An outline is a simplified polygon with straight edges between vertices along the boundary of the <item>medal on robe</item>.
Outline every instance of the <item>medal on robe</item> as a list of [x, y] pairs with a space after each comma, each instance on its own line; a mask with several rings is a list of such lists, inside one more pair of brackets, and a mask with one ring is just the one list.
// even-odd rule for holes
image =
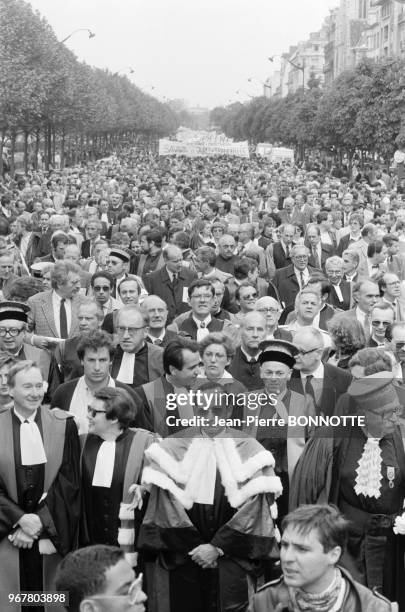
[[394, 488], [395, 471], [395, 467], [391, 466], [387, 466], [387, 476], [389, 483], [389, 488]]

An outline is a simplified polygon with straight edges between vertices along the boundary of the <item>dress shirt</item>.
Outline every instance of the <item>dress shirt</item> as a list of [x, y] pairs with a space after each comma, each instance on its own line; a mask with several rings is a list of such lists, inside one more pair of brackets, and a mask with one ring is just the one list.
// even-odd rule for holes
[[249, 363], [253, 362], [257, 362], [259, 357], [261, 353], [261, 351], [257, 351], [259, 352], [255, 355], [253, 356], [250, 355], [244, 350], [242, 346], [241, 347], [241, 352], [245, 355], [246, 359]]
[[340, 287], [340, 283], [338, 284], [332, 284], [332, 285], [334, 288], [339, 301], [339, 302], [343, 302], [344, 301], [342, 293]]
[[369, 338], [371, 333], [369, 316], [358, 308], [356, 306], [355, 311], [357, 320], [360, 322], [365, 332], [366, 336], [366, 338]]
[[323, 232], [320, 234], [321, 238], [321, 243], [326, 244], [333, 246], [333, 242], [329, 232]]
[[[310, 277], [310, 275], [307, 267], [302, 272], [297, 268], [294, 265], [294, 272], [297, 278], [300, 288], [301, 291], [308, 281]], [[301, 280], [301, 275], [302, 273], [303, 281], [303, 286], [300, 285], [302, 285]]]
[[[58, 337], [61, 337], [60, 324], [60, 312], [62, 297], [54, 291], [52, 293], [52, 300], [53, 310], [55, 325], [57, 331]], [[72, 309], [71, 299], [65, 299], [64, 303], [66, 312], [67, 324], [67, 330], [69, 335], [71, 329]]]
[[379, 265], [377, 264], [372, 264], [371, 260], [368, 257], [367, 259], [367, 263], [368, 273], [370, 277], [371, 277], [377, 273], [379, 272]]
[[209, 332], [208, 326], [212, 319], [210, 314], [205, 319], [201, 320], [198, 319], [193, 316], [192, 317], [193, 321], [196, 323], [197, 327], [197, 342], [201, 342], [205, 337], [209, 335], [210, 331]]
[[[81, 376], [78, 381], [75, 389], [73, 392], [69, 409], [69, 412], [73, 414], [78, 428], [79, 434], [87, 433], [88, 431], [87, 407], [91, 404], [94, 399], [94, 396], [87, 384], [84, 376]], [[115, 387], [115, 381], [110, 377], [106, 386], [111, 387]]]
[[29, 243], [32, 233], [30, 232], [22, 236], [20, 243], [20, 250], [24, 258], [26, 258], [26, 255]]
[[311, 373], [306, 373], [300, 372], [303, 387], [305, 390], [306, 381], [308, 376], [312, 375], [311, 383], [314, 390], [315, 399], [317, 404], [319, 403], [321, 398], [323, 386], [324, 372], [324, 366], [322, 362], [320, 362], [317, 368]]
[[150, 340], [152, 344], [156, 344], [156, 341], [159, 341], [158, 345], [159, 343], [160, 345], [163, 341], [165, 336], [166, 330], [164, 327], [163, 329], [159, 336], [153, 336], [148, 333], [147, 336]]

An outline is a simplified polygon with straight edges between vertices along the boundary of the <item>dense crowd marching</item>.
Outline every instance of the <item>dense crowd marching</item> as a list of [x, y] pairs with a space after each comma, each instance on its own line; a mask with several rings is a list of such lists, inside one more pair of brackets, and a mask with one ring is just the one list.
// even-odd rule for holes
[[333, 167], [330, 171], [314, 159], [297, 166], [270, 163], [264, 159], [161, 157], [137, 147], [124, 146], [108, 158], [69, 168], [4, 177], [0, 185], [0, 588], [2, 610], [59, 608], [79, 612], [147, 610], [151, 612], [374, 611], [405, 610], [405, 451], [405, 198], [403, 186], [389, 169]]

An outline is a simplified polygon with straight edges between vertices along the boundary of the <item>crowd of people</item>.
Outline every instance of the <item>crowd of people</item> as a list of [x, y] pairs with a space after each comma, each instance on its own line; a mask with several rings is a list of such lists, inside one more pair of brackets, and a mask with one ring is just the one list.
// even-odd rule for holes
[[269, 163], [266, 159], [160, 157], [136, 147], [122, 146], [112, 157], [70, 168], [3, 177], [0, 191], [0, 593], [43, 592], [43, 599], [1, 601], [1, 610], [60, 608], [72, 611], [227, 612], [292, 611], [345, 612], [405, 610], [405, 199], [402, 186], [388, 170], [329, 171], [309, 161], [299, 166]]

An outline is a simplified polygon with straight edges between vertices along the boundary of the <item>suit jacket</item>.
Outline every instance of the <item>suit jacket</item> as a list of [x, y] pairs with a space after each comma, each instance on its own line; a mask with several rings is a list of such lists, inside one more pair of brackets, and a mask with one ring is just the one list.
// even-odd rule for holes
[[[72, 398], [80, 377], [78, 377], [61, 384], [58, 388], [54, 394], [51, 401], [51, 408], [56, 407], [66, 411], [69, 411]], [[132, 389], [127, 385], [116, 380], [115, 382], [116, 387], [125, 389], [131, 396], [134, 401], [136, 401], [136, 397]]]
[[233, 378], [241, 383], [250, 391], [256, 390], [262, 387], [262, 382], [260, 378], [260, 365], [258, 361], [248, 362], [244, 352], [238, 347], [235, 352], [235, 354], [228, 368], [229, 373], [231, 374]]
[[173, 320], [175, 316], [190, 309], [188, 302], [183, 301], [185, 291], [190, 285], [193, 280], [197, 277], [195, 273], [184, 268], [179, 273], [175, 289], [173, 287], [168, 274], [166, 266], [148, 275], [144, 279], [145, 287], [149, 295], [157, 295], [165, 302], [168, 308], [168, 317], [167, 322], [169, 323]]
[[315, 265], [315, 260], [312, 251], [308, 261], [309, 265], [319, 270], [319, 269], [324, 270], [325, 261], [334, 254], [334, 249], [332, 245], [321, 243], [321, 258], [320, 265], [321, 267]]
[[[41, 235], [35, 232], [31, 232], [27, 247], [26, 253], [24, 258], [28, 268], [31, 266], [37, 256], [38, 252], [38, 247]], [[20, 248], [21, 241], [19, 241], [19, 247]]]
[[387, 258], [387, 269], [388, 271], [397, 275], [401, 281], [405, 279], [405, 254], [401, 253], [393, 256], [392, 261]]
[[157, 433], [162, 437], [166, 437], [171, 434], [175, 433], [175, 429], [167, 425], [166, 418], [169, 414], [178, 417], [178, 410], [167, 410], [167, 404], [166, 399], [169, 393], [174, 393], [174, 388], [167, 380], [165, 376], [161, 376], [153, 381], [137, 387], [133, 390], [137, 399], [136, 403], [137, 409], [136, 426]]
[[77, 348], [82, 336], [78, 335], [67, 339], [62, 343], [58, 344], [54, 352], [54, 355], [60, 370], [61, 382], [66, 382], [83, 375], [83, 367], [77, 355]]
[[[281, 300], [285, 306], [294, 305], [296, 296], [300, 290], [300, 287], [294, 271], [294, 267], [292, 263], [291, 265], [277, 271], [276, 275], [273, 282], [277, 289]], [[308, 272], [311, 274], [317, 270], [308, 264]]]
[[154, 344], [155, 346], [159, 346], [163, 349], [165, 349], [168, 344], [174, 340], [178, 339], [178, 334], [175, 332], [168, 329], [165, 329], [165, 334], [162, 340], [161, 344], [157, 345], [153, 342], [149, 336], [146, 337], [146, 341], [151, 344]]
[[280, 210], [278, 214], [281, 220], [282, 224], [302, 225], [304, 229], [306, 224], [305, 219], [305, 215], [294, 207], [291, 217], [289, 217], [285, 209]]
[[[163, 349], [150, 343], [146, 343], [147, 349], [147, 370], [148, 368], [147, 378], [140, 384], [145, 384], [147, 382], [152, 381], [163, 375]], [[117, 378], [120, 368], [122, 359], [123, 351], [119, 343], [116, 348], [111, 368], [111, 375], [114, 380]], [[134, 389], [139, 383], [130, 385]], [[135, 375], [136, 363], [135, 364], [134, 376]]]
[[[197, 340], [197, 334], [198, 328], [191, 314], [187, 318], [178, 325], [178, 332], [180, 333], [187, 334], [192, 340]], [[210, 322], [207, 327], [210, 333], [217, 332], [222, 332], [224, 327], [224, 320], [212, 318]]]
[[276, 270], [279, 269], [284, 268], [292, 264], [291, 258], [286, 256], [285, 252], [281, 243], [277, 242], [270, 245], [266, 248], [266, 252], [267, 266], [270, 271], [272, 265], [268, 265], [270, 257]]
[[337, 247], [337, 255], [341, 257], [343, 252], [350, 246], [348, 245], [352, 245], [356, 244], [356, 241], [352, 242], [350, 240], [350, 233], [346, 234], [341, 237]]
[[[322, 390], [319, 404], [316, 408], [317, 415], [321, 413], [327, 416], [332, 416], [335, 412], [336, 403], [341, 395], [346, 393], [347, 389], [351, 382], [352, 378], [350, 373], [335, 366], [326, 363], [324, 366], [324, 374]], [[299, 370], [294, 370], [288, 385], [292, 390], [305, 395]]]
[[334, 286], [332, 283], [331, 287], [331, 291], [328, 297], [327, 303], [332, 306], [339, 309], [344, 310], [349, 310], [351, 303], [351, 283], [348, 281], [342, 280], [339, 285], [343, 299], [344, 301], [340, 302]]
[[[58, 337], [54, 316], [52, 300], [52, 295], [53, 291], [49, 290], [34, 295], [29, 298], [27, 303], [31, 310], [28, 322], [29, 330], [38, 335], [52, 337]], [[71, 314], [72, 318], [71, 321], [69, 337], [72, 337], [78, 334], [78, 324], [77, 311], [81, 301], [80, 295], [71, 302], [72, 309]]]

